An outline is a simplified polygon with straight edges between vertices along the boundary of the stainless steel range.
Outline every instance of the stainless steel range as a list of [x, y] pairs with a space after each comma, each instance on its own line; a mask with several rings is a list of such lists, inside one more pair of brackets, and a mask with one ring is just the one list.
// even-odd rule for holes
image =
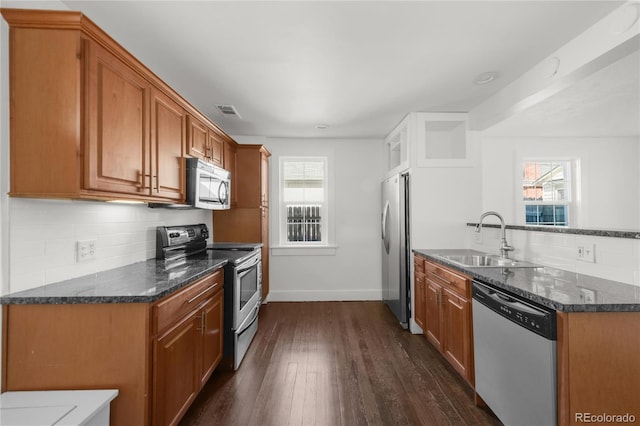
[[156, 228], [156, 259], [165, 261], [167, 269], [177, 265], [187, 257], [197, 257], [228, 260], [224, 270], [224, 364], [237, 370], [257, 331], [258, 325], [258, 314], [261, 303], [262, 285], [261, 256], [261, 243], [215, 243], [208, 246], [209, 231], [205, 224], [162, 227]]
[[225, 258], [229, 261], [225, 267], [225, 288], [234, 289], [225, 293], [225, 325], [224, 348], [226, 364], [237, 370], [253, 339], [258, 330], [258, 314], [261, 303], [262, 285], [261, 254], [261, 243], [215, 243], [209, 247], [212, 256], [216, 258]]

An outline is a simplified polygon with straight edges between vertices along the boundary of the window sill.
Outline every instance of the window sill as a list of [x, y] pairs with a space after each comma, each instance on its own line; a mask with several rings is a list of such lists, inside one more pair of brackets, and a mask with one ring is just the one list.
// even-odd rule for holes
[[270, 250], [272, 256], [335, 256], [337, 248], [335, 245], [324, 245], [322, 246], [272, 246]]

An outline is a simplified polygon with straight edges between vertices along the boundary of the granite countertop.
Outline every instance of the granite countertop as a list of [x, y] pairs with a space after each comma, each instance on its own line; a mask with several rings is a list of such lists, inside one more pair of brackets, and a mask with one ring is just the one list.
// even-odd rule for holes
[[164, 261], [152, 259], [101, 272], [6, 295], [0, 297], [0, 304], [82, 304], [105, 303], [148, 303], [153, 302], [221, 268], [227, 263], [227, 259], [218, 255], [214, 256], [210, 250], [200, 255], [188, 258], [181, 262], [168, 265]]
[[[463, 267], [437, 255], [461, 255], [486, 254], [477, 251], [466, 249], [433, 249], [427, 250], [414, 248], [413, 252], [439, 263], [462, 272], [480, 281], [490, 284], [526, 298], [545, 306], [564, 312], [640, 312], [640, 287], [632, 285], [586, 275], [543, 266], [539, 268]], [[593, 301], [588, 300], [593, 297]]]

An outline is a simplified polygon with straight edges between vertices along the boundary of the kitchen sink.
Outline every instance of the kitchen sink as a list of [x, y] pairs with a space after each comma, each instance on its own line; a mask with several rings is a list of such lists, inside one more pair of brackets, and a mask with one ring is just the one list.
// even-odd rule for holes
[[469, 267], [500, 268], [536, 268], [541, 266], [539, 265], [528, 262], [502, 258], [495, 255], [483, 254], [481, 255], [444, 255], [438, 256], [443, 259], [463, 266]]

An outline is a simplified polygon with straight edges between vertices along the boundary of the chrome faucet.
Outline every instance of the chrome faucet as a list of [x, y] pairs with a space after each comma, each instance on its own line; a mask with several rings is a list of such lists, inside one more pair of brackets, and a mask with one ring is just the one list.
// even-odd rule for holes
[[501, 237], [500, 246], [501, 258], [508, 259], [508, 252], [514, 250], [514, 247], [508, 245], [506, 238], [506, 228], [505, 223], [502, 216], [498, 213], [494, 211], [487, 211], [481, 215], [479, 222], [476, 226], [475, 232], [480, 233], [481, 229], [482, 223], [485, 217], [491, 215], [498, 217], [501, 223]]

